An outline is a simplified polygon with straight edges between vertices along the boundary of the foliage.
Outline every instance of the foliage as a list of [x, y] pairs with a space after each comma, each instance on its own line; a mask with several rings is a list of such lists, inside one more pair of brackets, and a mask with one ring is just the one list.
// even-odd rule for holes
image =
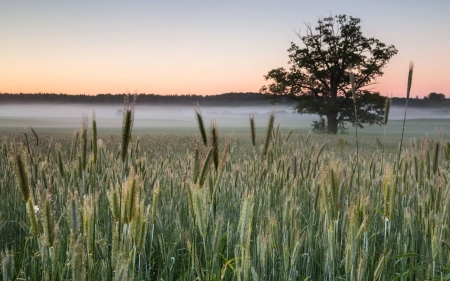
[[[274, 82], [261, 88], [261, 92], [267, 95], [291, 97], [297, 104], [295, 108], [299, 114], [317, 114], [321, 117], [325, 116], [327, 120], [327, 133], [336, 134], [339, 126], [346, 122], [351, 122], [362, 128], [362, 124], [381, 124], [382, 119], [384, 99], [378, 93], [368, 91], [367, 87], [373, 84], [376, 78], [383, 75], [382, 69], [398, 51], [393, 45], [388, 46], [374, 38], [367, 38], [362, 35], [360, 24], [360, 19], [341, 15], [320, 19], [314, 30], [308, 23], [305, 36], [298, 35], [305, 47], [301, 48], [293, 42], [288, 50], [290, 69], [278, 68], [269, 71], [265, 78]], [[357, 110], [358, 120], [354, 119], [352, 97], [349, 74], [350, 69], [354, 72], [357, 103]]]

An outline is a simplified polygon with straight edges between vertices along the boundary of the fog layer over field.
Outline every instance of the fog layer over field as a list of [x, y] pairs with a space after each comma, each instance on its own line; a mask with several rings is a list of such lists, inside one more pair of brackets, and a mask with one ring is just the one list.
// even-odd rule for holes
[[[91, 121], [93, 109], [96, 113], [98, 128], [120, 128], [122, 124], [122, 113], [123, 107], [119, 105], [44, 105], [40, 104], [10, 105], [0, 105], [0, 127], [25, 127], [32, 126], [38, 128], [79, 128], [81, 124], [81, 117], [85, 113]], [[265, 127], [267, 123], [270, 113], [274, 110], [276, 114], [275, 125], [280, 124], [282, 128], [288, 129], [293, 128], [311, 128], [312, 121], [318, 119], [318, 115], [301, 115], [294, 113], [292, 107], [278, 105], [276, 106], [234, 107], [200, 107], [207, 126], [212, 119], [216, 119], [219, 128], [224, 127], [243, 128], [249, 126], [249, 114], [254, 114], [256, 127]], [[193, 106], [150, 106], [136, 105], [134, 127], [139, 128], [193, 128], [197, 127]], [[450, 109], [428, 109], [408, 108], [407, 119], [450, 119]], [[404, 107], [392, 107], [389, 120], [403, 120]]]
[[[119, 105], [115, 106], [111, 105], [106, 106], [96, 105], [37, 105], [0, 105], [0, 127], [17, 127], [26, 126], [54, 128], [69, 127], [80, 127], [82, 115], [86, 114], [91, 121], [92, 116], [92, 111], [95, 110], [98, 127], [119, 128], [122, 124], [122, 113], [123, 107]], [[317, 116], [311, 115], [300, 115], [293, 113], [292, 107], [282, 106], [257, 106], [253, 107], [201, 107], [201, 112], [207, 125], [215, 118], [219, 127], [249, 127], [249, 113], [254, 115], [257, 127], [265, 127], [267, 123], [270, 113], [275, 109], [276, 119], [276, 123], [280, 122], [283, 127], [292, 126], [310, 126], [311, 122], [317, 118]], [[135, 118], [134, 127], [139, 128], [195, 128], [197, 125], [193, 106], [143, 106], [137, 105], [135, 111]]]

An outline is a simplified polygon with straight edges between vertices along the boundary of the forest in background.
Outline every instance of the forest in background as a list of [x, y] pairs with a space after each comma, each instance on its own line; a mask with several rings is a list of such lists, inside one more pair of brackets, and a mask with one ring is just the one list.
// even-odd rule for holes
[[[140, 105], [178, 105], [191, 106], [197, 103], [201, 106], [249, 106], [268, 105], [275, 100], [271, 97], [262, 94], [249, 92], [244, 93], [240, 92], [232, 92], [216, 95], [203, 96], [199, 95], [174, 95], [138, 94], [137, 100]], [[74, 95], [50, 93], [0, 93], [0, 104], [28, 104], [32, 103], [49, 104], [123, 104], [125, 94], [108, 94], [88, 95], [82, 94], [78, 95]], [[450, 107], [450, 99], [446, 99], [445, 95], [440, 93], [431, 93], [420, 100], [418, 97], [409, 99], [408, 106], [417, 107], [435, 108]], [[407, 98], [402, 98], [392, 97], [392, 106], [404, 106]], [[290, 100], [284, 97], [276, 101], [283, 104], [289, 104]]]
[[[197, 103], [202, 106], [235, 106], [266, 105], [270, 104], [270, 100], [258, 93], [228, 93], [217, 95], [204, 96], [198, 95], [165, 95], [147, 94], [139, 93], [137, 97], [138, 105], [164, 105], [191, 106]], [[35, 103], [56, 104], [56, 103], [67, 104], [123, 104], [125, 94], [121, 94], [75, 95], [48, 93], [36, 93], [38, 94], [22, 93], [16, 94], [2, 93], [0, 96], [0, 103], [24, 103]]]

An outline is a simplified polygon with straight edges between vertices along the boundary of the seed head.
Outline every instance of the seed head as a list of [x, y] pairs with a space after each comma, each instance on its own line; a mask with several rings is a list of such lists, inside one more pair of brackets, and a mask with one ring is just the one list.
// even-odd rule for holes
[[17, 184], [19, 188], [21, 193], [22, 199], [25, 203], [28, 202], [29, 198], [30, 198], [31, 192], [28, 179], [27, 164], [25, 156], [23, 152], [22, 150], [22, 152], [13, 156], [13, 162], [15, 173]]
[[407, 97], [405, 98], [409, 99], [410, 97], [410, 92], [412, 81], [413, 71], [414, 67], [414, 63], [411, 61], [409, 65], [408, 79], [407, 92]]

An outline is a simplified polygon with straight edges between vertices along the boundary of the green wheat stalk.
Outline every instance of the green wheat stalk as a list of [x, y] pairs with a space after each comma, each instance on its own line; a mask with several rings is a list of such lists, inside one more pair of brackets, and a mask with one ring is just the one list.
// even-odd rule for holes
[[271, 138], [275, 116], [274, 112], [273, 110], [269, 118], [268, 127], [267, 127], [265, 143], [264, 144], [263, 155], [266, 155], [268, 151], [269, 146]]
[[29, 201], [31, 195], [31, 191], [28, 179], [28, 169], [24, 154], [23, 152], [13, 156], [13, 161], [15, 175], [16, 177], [17, 185], [19, 188], [23, 202], [26, 203]]
[[124, 100], [123, 120], [122, 129], [121, 157], [122, 163], [124, 163], [127, 155], [128, 149], [129, 144], [131, 140], [131, 135], [134, 119], [135, 106], [136, 102], [137, 96], [135, 93], [132, 97], [132, 101], [130, 101], [130, 99], [129, 95], [125, 95]]
[[382, 150], [382, 161], [381, 165], [383, 165], [384, 159], [384, 153], [385, 147], [384, 142], [385, 144], [386, 129], [388, 121], [390, 111], [391, 99], [390, 99], [386, 97], [385, 101], [384, 110], [384, 121], [383, 119], [384, 129], [383, 139]]
[[82, 169], [84, 170], [86, 169], [87, 161], [87, 133], [88, 123], [88, 119], [87, 115], [83, 115], [82, 120], [82, 124], [81, 143], [81, 151]]
[[40, 145], [39, 144], [39, 139], [37, 134], [33, 127], [30, 126], [30, 128], [35, 137], [36, 141], [36, 146]]
[[406, 116], [409, 98], [410, 98], [410, 92], [412, 81], [414, 65], [415, 64], [411, 61], [409, 65], [408, 78], [407, 88], [406, 101], [404, 117], [403, 124], [401, 139], [401, 140], [398, 151], [397, 164], [396, 171], [397, 173], [399, 168], [400, 162], [399, 164], [401, 154], [402, 146], [404, 135], [405, 126], [406, 120]]
[[14, 250], [12, 249], [10, 250], [9, 251], [7, 247], [1, 254], [2, 272], [3, 280], [13, 280], [13, 276], [15, 275], [14, 254]]
[[29, 144], [28, 137], [25, 129], [24, 136], [25, 134], [25, 139], [28, 153], [30, 157], [31, 163], [35, 162], [33, 160], [33, 158], [31, 152], [30, 146]]
[[255, 146], [256, 141], [255, 124], [254, 119], [254, 115], [252, 114], [250, 114], [249, 117], [251, 133], [251, 137], [252, 145]]
[[202, 140], [205, 146], [207, 146], [207, 139], [206, 132], [204, 124], [199, 105], [197, 104], [194, 108], [196, 117], [199, 130], [201, 134]]
[[219, 147], [218, 134], [218, 130], [217, 125], [215, 120], [214, 119], [211, 123], [211, 144], [212, 148], [213, 160], [215, 171], [217, 171], [219, 164]]
[[357, 105], [357, 100], [355, 84], [355, 80], [354, 75], [352, 71], [349, 72], [350, 78], [351, 86], [353, 101], [354, 105], [355, 119], [355, 131], [356, 137], [355, 135], [356, 145], [356, 158], [357, 178], [357, 184], [359, 185], [360, 176], [359, 161], [359, 153], [358, 134], [358, 123], [357, 112], [357, 108], [356, 103]]
[[94, 158], [93, 157], [95, 165], [97, 163], [98, 149], [97, 130], [97, 124], [96, 120], [95, 111], [93, 111], [92, 116], [92, 131], [93, 135], [92, 146], [92, 150]]

